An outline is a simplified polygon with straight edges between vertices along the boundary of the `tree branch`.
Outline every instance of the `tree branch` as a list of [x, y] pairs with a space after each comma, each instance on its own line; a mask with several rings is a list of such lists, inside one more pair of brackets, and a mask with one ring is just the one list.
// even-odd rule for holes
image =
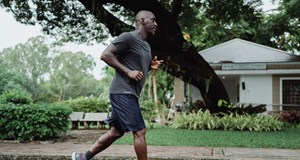
[[114, 4], [119, 5], [136, 13], [142, 10], [148, 10], [154, 13], [156, 17], [158, 25], [158, 28], [155, 35], [147, 40], [155, 50], [161, 50], [167, 52], [170, 54], [176, 54], [181, 52], [184, 40], [181, 33], [181, 30], [176, 20], [172, 14], [167, 10], [165, 8], [159, 1], [155, 0], [105, 0], [94, 0], [90, 1], [84, 0], [79, 0], [87, 9], [91, 11], [100, 22], [106, 25], [112, 35], [117, 35], [125, 31], [132, 29], [127, 25], [115, 17], [110, 13], [103, 8], [103, 4]]
[[[152, 48], [152, 55], [158, 56], [159, 58], [164, 60], [164, 70], [173, 75], [182, 79], [187, 82], [196, 86], [202, 94], [206, 104], [213, 107], [213, 110], [219, 110], [217, 103], [219, 99], [229, 100], [225, 89], [222, 83], [214, 71], [198, 52], [194, 46], [183, 39], [182, 32], [177, 22], [177, 18], [181, 12], [182, 0], [174, 0], [172, 14], [157, 0], [112, 0], [94, 0], [95, 5], [91, 1], [79, 0], [85, 5], [87, 9], [91, 10], [98, 20], [105, 24], [113, 22], [110, 27], [113, 32], [111, 33], [119, 33], [125, 29], [117, 25], [127, 26], [115, 19], [116, 18], [101, 7], [104, 4], [110, 3], [119, 5], [136, 13], [141, 10], [149, 10], [155, 14], [158, 26], [155, 35], [147, 40], [150, 44]], [[209, 91], [207, 92], [205, 80], [210, 80], [212, 85], [209, 86]]]
[[103, 1], [94, 0], [90, 1], [84, 0], [80, 0], [80, 1], [95, 17], [97, 19], [107, 27], [109, 31], [112, 36], [116, 36], [122, 33], [122, 32], [129, 31], [133, 29], [133, 26], [128, 25], [125, 23], [121, 21], [112, 14], [106, 10], [103, 6], [106, 3], [103, 3]]
[[182, 5], [182, 0], [174, 0], [172, 4], [172, 13], [173, 17], [177, 20], [180, 13], [181, 13]]

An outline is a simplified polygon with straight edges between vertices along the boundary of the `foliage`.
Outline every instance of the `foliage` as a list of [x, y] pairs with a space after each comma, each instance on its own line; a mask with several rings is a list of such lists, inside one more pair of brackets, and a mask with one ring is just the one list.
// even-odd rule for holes
[[[74, 53], [70, 52], [63, 52], [53, 58], [53, 69], [50, 75], [50, 84], [49, 89], [60, 98], [57, 100], [64, 100], [70, 98], [75, 98], [79, 96], [91, 96], [89, 95], [81, 95], [85, 90], [81, 89], [82, 84], [88, 85], [89, 84], [93, 84], [93, 86], [89, 86], [89, 90], [92, 91], [96, 85], [96, 81], [89, 81], [88, 77], [92, 79], [92, 70], [95, 65], [95, 63], [92, 57], [82, 52], [78, 52]], [[84, 83], [89, 82], [91, 83]]]
[[[261, 38], [257, 36], [258, 34], [263, 22], [261, 10], [257, 8], [262, 5], [261, 0], [255, 0], [246, 2], [242, 0], [233, 1], [227, 0], [222, 1], [214, 0], [204, 1], [199, 9], [192, 7], [189, 9], [194, 11], [193, 15], [196, 15], [195, 18], [185, 17], [181, 17], [187, 19], [181, 21], [185, 22], [180, 26], [186, 25], [186, 21], [190, 21], [191, 25], [184, 26], [184, 32], [191, 35], [191, 41], [199, 50], [207, 48], [216, 45], [234, 38], [240, 38], [252, 41], [256, 41]], [[188, 13], [193, 12], [184, 10]], [[190, 19], [194, 19], [191, 22]]]
[[[184, 67], [185, 71], [175, 74], [184, 74], [185, 80], [190, 79], [194, 83], [199, 83], [201, 85], [201, 79], [206, 77], [213, 73], [213, 69], [208, 65], [204, 61], [193, 46], [194, 45], [182, 45], [183, 41], [181, 31], [176, 20], [181, 12], [180, 7], [182, 2], [175, 4], [170, 1], [164, 1], [160, 2], [156, 1], [147, 1], [147, 8], [142, 7], [145, 5], [142, 1], [129, 1], [125, 3], [125, 1], [71, 1], [67, 0], [59, 2], [49, 1], [45, 2], [40, 0], [29, 3], [27, 2], [20, 2], [13, 0], [7, 0], [0, 3], [2, 7], [16, 14], [15, 16], [18, 21], [30, 24], [38, 23], [42, 24], [43, 29], [48, 34], [54, 35], [58, 38], [62, 36], [65, 41], [90, 42], [97, 41], [103, 37], [108, 35], [108, 31], [113, 36], [117, 36], [122, 32], [134, 29], [133, 25], [134, 19], [133, 15], [142, 8], [150, 10], [157, 15], [157, 21], [160, 27], [158, 28], [157, 33], [152, 40], [148, 41], [153, 47], [153, 54], [161, 54], [157, 57], [161, 57], [168, 62], [179, 63], [173, 60], [172, 55], [185, 55], [193, 59], [197, 59], [193, 67], [189, 67], [187, 63], [189, 60], [185, 58], [176, 57], [177, 60], [184, 63]], [[218, 85], [220, 86], [212, 87], [211, 93], [218, 87], [218, 94], [210, 95], [208, 96], [213, 104], [215, 104], [215, 97], [228, 99], [228, 96], [223, 85], [220, 85], [219, 76], [214, 75], [213, 81], [212, 85]], [[186, 1], [185, 6], [195, 7], [193, 11], [196, 11], [198, 7], [202, 2]], [[194, 68], [199, 66], [203, 66], [202, 68], [195, 73]], [[198, 74], [200, 70], [208, 70], [201, 72], [207, 74]], [[173, 72], [172, 68], [166, 72]], [[188, 17], [194, 17], [196, 16], [188, 15]], [[170, 11], [166, 8], [169, 8], [174, 11]], [[184, 49], [182, 47], [184, 46], [189, 46]], [[16, 9], [20, 12], [15, 13]], [[201, 90], [200, 86], [196, 86]], [[64, 97], [62, 98], [66, 99], [69, 97]]]
[[102, 76], [101, 81], [97, 84], [99, 84], [99, 90], [98, 92], [102, 94], [100, 96], [104, 98], [109, 98], [109, 86], [111, 82], [113, 79], [115, 72], [115, 70], [111, 67], [108, 65], [106, 65], [106, 66], [102, 68]]
[[[89, 42], [96, 41], [100, 43], [108, 37], [108, 31], [114, 36], [119, 34], [120, 30], [124, 31], [128, 31], [131, 26], [122, 23], [132, 24], [134, 21], [134, 15], [133, 11], [140, 10], [138, 3], [135, 8], [131, 8], [119, 2], [109, 1], [89, 4], [83, 1], [62, 1], [58, 2], [52, 1], [34, 1], [30, 3], [26, 1], [7, 0], [0, 3], [1, 6], [12, 12], [18, 21], [27, 24], [34, 24], [39, 23], [42, 27], [44, 32], [54, 36], [62, 42], [72, 41], [77, 42]], [[228, 0], [220, 1], [216, 0], [194, 1], [187, 1], [175, 2], [168, 0], [162, 0], [157, 3], [153, 4], [149, 2], [149, 6], [156, 4], [155, 9], [159, 8], [164, 11], [169, 11], [178, 22], [184, 33], [190, 33], [192, 42], [199, 48], [208, 47], [218, 43], [222, 42], [226, 39], [238, 36], [248, 39], [255, 36], [257, 27], [261, 22], [261, 11], [257, 8], [262, 4], [260, 0], [256, 0], [244, 2], [243, 0], [232, 1]], [[112, 18], [109, 12], [113, 12], [116, 17], [121, 20], [116, 20]], [[86, 5], [92, 5], [92, 9], [88, 10]], [[113, 25], [111, 23], [116, 23]]]
[[[229, 100], [226, 90], [221, 81], [214, 71], [198, 53], [198, 51], [226, 41], [235, 38], [240, 38], [254, 42], [291, 51], [299, 51], [299, 19], [298, 13], [299, 0], [281, 0], [279, 12], [270, 16], [263, 13], [259, 7], [262, 5], [261, 0], [253, 0], [249, 1], [241, 0], [232, 1], [228, 0], [178, 1], [163, 0], [161, 1], [140, 1], [136, 0], [128, 1], [83, 1], [85, 0], [74, 1], [66, 0], [58, 2], [54, 1], [28, 1], [6, 0], [0, 2], [1, 7], [12, 12], [19, 22], [29, 24], [33, 24], [37, 23], [41, 24], [44, 32], [54, 36], [63, 41], [90, 42], [96, 41], [101, 42], [109, 33], [113, 36], [117, 36], [122, 32], [132, 30], [134, 21], [133, 15], [142, 8], [150, 10], [157, 15], [158, 28], [154, 37], [149, 40], [153, 50], [153, 54], [163, 58], [165, 62], [164, 68], [168, 73], [181, 78], [185, 81], [196, 86], [204, 96], [205, 94], [204, 80], [213, 77], [209, 87], [209, 91], [204, 99], [205, 103], [208, 104], [211, 110], [216, 112], [221, 109], [216, 104], [220, 98]], [[183, 34], [189, 35], [190, 39], [186, 40], [183, 39]], [[59, 91], [54, 93], [63, 93], [63, 88]], [[69, 97], [59, 97], [65, 100]], [[177, 66], [180, 66], [179, 71]]]
[[110, 102], [105, 98], [87, 97], [79, 97], [75, 99], [71, 99], [61, 102], [61, 103], [71, 108], [73, 111], [78, 112], [109, 112], [110, 107], [109, 109]]
[[239, 106], [232, 104], [231, 104], [224, 100], [220, 99], [218, 102], [218, 107], [223, 107], [227, 108], [226, 113], [230, 113], [243, 114], [255, 114], [262, 113], [266, 111], [266, 106], [265, 104], [261, 104], [256, 106], [253, 106], [251, 103], [247, 105], [243, 104], [242, 104]]
[[26, 92], [22, 91], [12, 90], [10, 91], [6, 91], [2, 94], [0, 96], [0, 103], [6, 104], [5, 103], [22, 104], [28, 104], [32, 103], [32, 99], [30, 94]]
[[280, 114], [280, 116], [281, 120], [287, 123], [294, 124], [300, 124], [300, 111], [298, 110], [291, 110], [287, 111], [282, 111]]
[[189, 114], [183, 113], [180, 115], [176, 116], [173, 122], [172, 127], [177, 128], [191, 129], [198, 130], [202, 130], [206, 129], [211, 130], [217, 129], [228, 130], [232, 131], [235, 130], [245, 131], [243, 130], [256, 131], [276, 131], [281, 130], [283, 126], [283, 122], [280, 121], [278, 117], [271, 116], [265, 115], [247, 115], [249, 114], [241, 115], [232, 113], [230, 114], [224, 114], [223, 117], [219, 117], [214, 114], [212, 114], [207, 110], [204, 111], [200, 110], [198, 112], [194, 112]]
[[[257, 114], [262, 113], [266, 111], [266, 105], [264, 104], [262, 104], [254, 106], [251, 104], [235, 104], [237, 105], [228, 102], [225, 100], [220, 99], [218, 102], [218, 107], [223, 107], [227, 109], [223, 112], [219, 112], [222, 114], [223, 113], [233, 113], [242, 115], [244, 114], [248, 114], [252, 115], [253, 114]], [[209, 106], [206, 106], [203, 101], [198, 100], [193, 103], [192, 102], [190, 109], [186, 112], [196, 112], [201, 109], [204, 110], [209, 109]]]
[[220, 118], [221, 125], [222, 129], [227, 130], [237, 130], [244, 131], [242, 130], [257, 131], [276, 131], [281, 130], [283, 126], [283, 122], [280, 121], [278, 117], [266, 115], [247, 115], [249, 114], [243, 115], [234, 114], [230, 114], [228, 115], [224, 115], [224, 117]]
[[173, 97], [174, 87], [174, 76], [172, 76], [163, 70], [159, 69], [160, 70], [156, 70], [155, 73], [151, 72], [149, 73], [148, 80], [146, 83], [144, 88], [148, 88], [143, 90], [142, 97], [154, 98], [152, 97], [155, 96], [151, 94], [153, 94], [153, 83], [151, 79], [154, 75], [156, 79], [157, 92], [157, 96], [160, 103], [164, 105], [168, 106], [172, 97]]
[[[234, 147], [267, 148], [279, 148], [300, 149], [300, 128], [284, 128], [280, 131], [274, 132], [260, 132], [238, 131], [211, 130], [197, 130], [177, 129], [165, 127], [162, 128], [160, 125], [155, 125], [154, 129], [148, 130], [146, 136], [147, 144], [153, 146], [198, 146], [205, 147], [203, 146], [212, 147]], [[114, 143], [118, 144], [133, 144], [133, 139], [132, 135], [128, 134], [119, 139]]]
[[153, 123], [158, 119], [163, 125], [165, 122], [166, 114], [165, 110], [169, 104], [170, 102], [171, 97], [173, 97], [173, 85], [174, 77], [168, 74], [162, 70], [151, 70], [148, 74], [148, 76], [144, 89], [141, 94], [140, 100], [142, 104], [142, 110], [144, 117], [148, 122], [149, 123], [151, 128], [153, 127]]
[[198, 130], [206, 130], [204, 129], [213, 130], [219, 128], [219, 122], [218, 118], [207, 110], [203, 112], [202, 110], [197, 111], [199, 112], [194, 112], [189, 114], [183, 113], [182, 114], [175, 117], [173, 122], [172, 123], [172, 127], [177, 128], [182, 128]]
[[143, 102], [142, 100], [141, 106], [141, 110], [144, 118], [149, 124], [151, 129], [152, 128], [154, 127], [155, 120], [158, 115], [158, 113], [162, 111], [162, 105], [158, 105], [157, 103], [157, 105], [151, 100], [145, 100]]
[[3, 49], [2, 56], [4, 60], [5, 69], [9, 70], [9, 71], [17, 73], [28, 80], [27, 83], [28, 86], [21, 86], [24, 88], [26, 87], [27, 90], [32, 93], [32, 97], [34, 101], [37, 100], [39, 95], [44, 91], [41, 85], [43, 83], [45, 76], [49, 75], [50, 67], [51, 60], [49, 52], [49, 46], [45, 42], [45, 37], [39, 36], [28, 39], [30, 40], [22, 44], [18, 44], [14, 47], [8, 48]]
[[0, 85], [0, 94], [1, 94], [6, 91], [13, 90], [23, 90], [28, 91], [28, 88], [30, 88], [28, 83], [29, 81], [30, 80], [26, 77], [25, 77], [20, 73], [13, 71], [9, 70], [5, 64], [4, 65], [4, 61], [6, 61], [2, 56], [3, 53], [0, 53]]
[[279, 0], [280, 5], [278, 9], [277, 14], [269, 15], [268, 20], [269, 32], [273, 33], [272, 40], [276, 47], [283, 50], [286, 50], [292, 53], [299, 55], [300, 46], [299, 44], [300, 36], [299, 22], [300, 24], [299, 17], [299, 11], [300, 1], [298, 0]]
[[26, 91], [30, 93], [34, 102], [40, 101], [49, 102], [53, 102], [64, 99], [73, 98], [80, 96], [86, 96], [97, 95], [100, 93], [98, 84], [98, 80], [95, 79], [92, 74], [92, 70], [95, 66], [95, 63], [92, 57], [82, 52], [73, 53], [71, 52], [63, 52], [56, 48], [55, 55], [53, 50], [50, 50], [50, 45], [46, 43], [45, 37], [39, 36], [28, 39], [26, 43], [18, 44], [14, 47], [4, 49], [0, 54], [1, 59], [0, 62], [0, 93], [1, 93], [7, 90], [15, 90]]
[[63, 133], [67, 131], [70, 125], [69, 117], [71, 113], [71, 109], [68, 108], [62, 105], [44, 104], [19, 105], [11, 104], [0, 104], [0, 118], [1, 116], [0, 123], [0, 139], [28, 140], [43, 140], [53, 138], [59, 136]]
[[95, 18], [88, 12], [80, 2], [76, 1], [69, 0], [59, 1], [25, 1], [3, 0], [0, 5], [6, 8], [14, 13], [16, 20], [24, 24], [39, 24], [43, 28], [42, 31], [46, 34], [52, 35], [57, 38], [59, 44], [65, 42], [72, 41], [83, 42], [91, 42], [95, 40], [101, 42], [108, 35], [102, 34], [107, 32], [103, 25], [99, 24]]

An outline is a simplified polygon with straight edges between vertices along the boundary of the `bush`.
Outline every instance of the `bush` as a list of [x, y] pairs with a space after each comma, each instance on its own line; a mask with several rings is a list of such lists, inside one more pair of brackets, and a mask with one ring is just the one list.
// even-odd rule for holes
[[13, 90], [11, 91], [6, 91], [2, 94], [0, 96], [0, 103], [5, 103], [3, 104], [7, 103], [20, 104], [28, 104], [32, 103], [32, 99], [29, 93], [22, 91]]
[[0, 127], [1, 125], [0, 132], [0, 139], [28, 140], [43, 140], [52, 138], [57, 137], [62, 133], [66, 132], [70, 126], [70, 122], [69, 117], [72, 111], [67, 107], [61, 105], [45, 104], [21, 105], [17, 105], [9, 103], [10, 104], [0, 104]]
[[205, 129], [211, 130], [215, 129], [230, 130], [238, 130], [242, 131], [246, 130], [251, 131], [274, 131], [281, 130], [283, 126], [283, 122], [280, 121], [278, 117], [271, 116], [257, 115], [250, 115], [246, 114], [244, 115], [240, 115], [236, 113], [226, 114], [221, 117], [216, 116], [215, 114], [211, 114], [208, 110], [204, 111], [200, 110], [198, 112], [194, 112], [189, 114], [184, 113], [181, 115], [176, 116], [172, 124], [172, 128], [177, 128], [191, 129], [200, 130], [207, 130]]
[[284, 111], [280, 114], [280, 118], [283, 119], [281, 120], [287, 123], [289, 123], [293, 125], [295, 125], [300, 124], [300, 111], [295, 110], [291, 110], [289, 111]]
[[164, 114], [163, 109], [163, 105], [161, 104], [156, 104], [151, 100], [145, 100], [141, 102], [141, 111], [143, 115], [143, 117], [149, 124], [151, 129], [154, 128], [154, 122], [155, 124], [156, 117], [160, 116], [160, 118], [163, 118]]
[[204, 111], [200, 110], [197, 112], [193, 112], [189, 114], [184, 113], [181, 115], [175, 117], [173, 122], [172, 127], [177, 128], [181, 128], [199, 130], [203, 130], [208, 129], [210, 130], [219, 128], [219, 124], [218, 119], [207, 110], [203, 112]]
[[99, 99], [95, 97], [80, 97], [76, 99], [71, 99], [63, 102], [63, 104], [64, 104], [71, 108], [73, 111], [78, 112], [107, 112], [109, 111], [109, 107], [110, 103], [107, 99]]

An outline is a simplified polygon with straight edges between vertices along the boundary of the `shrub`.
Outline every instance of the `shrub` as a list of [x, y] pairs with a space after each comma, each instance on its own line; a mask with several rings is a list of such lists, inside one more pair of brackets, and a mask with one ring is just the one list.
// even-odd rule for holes
[[247, 114], [243, 115], [235, 114], [231, 113], [233, 114], [226, 115], [221, 118], [220, 119], [222, 129], [227, 130], [237, 130], [244, 131], [242, 130], [257, 131], [274, 131], [281, 130], [283, 126], [283, 122], [282, 122], [278, 119], [280, 118], [275, 116], [261, 115], [251, 115]]
[[109, 111], [109, 107], [110, 103], [107, 99], [99, 99], [95, 97], [78, 97], [80, 98], [72, 99], [68, 100], [63, 102], [63, 104], [67, 105], [69, 107], [74, 111], [79, 112], [107, 112]]
[[224, 114], [223, 117], [219, 117], [214, 114], [211, 114], [208, 110], [204, 111], [200, 110], [196, 113], [194, 112], [190, 114], [185, 113], [181, 115], [176, 116], [171, 127], [178, 128], [201, 130], [206, 129], [211, 130], [215, 129], [230, 130], [230, 131], [234, 130], [238, 130], [242, 131], [246, 130], [253, 131], [274, 131], [281, 130], [283, 126], [283, 122], [279, 121], [279, 117], [263, 115], [248, 115], [250, 114], [241, 115], [234, 113], [228, 114]]
[[45, 104], [21, 105], [17, 105], [9, 103], [10, 104], [0, 104], [0, 127], [1, 125], [0, 132], [0, 139], [28, 140], [48, 139], [59, 136], [62, 133], [66, 132], [70, 126], [70, 122], [69, 117], [71, 113], [71, 109], [67, 107], [61, 105]]
[[157, 114], [163, 112], [163, 106], [159, 104], [160, 105], [156, 105], [152, 100], [146, 100], [141, 102], [141, 110], [144, 118], [149, 124], [151, 129], [152, 127], [153, 129], [154, 126], [155, 118], [159, 115]]
[[3, 104], [7, 103], [20, 104], [28, 104], [32, 103], [32, 99], [29, 93], [22, 91], [13, 90], [11, 91], [6, 91], [2, 94], [0, 96], [0, 103], [5, 103]]
[[289, 111], [284, 111], [280, 114], [280, 118], [283, 119], [281, 120], [287, 123], [294, 124], [292, 125], [299, 124], [300, 124], [300, 111], [295, 110], [291, 110]]
[[172, 125], [175, 128], [184, 128], [198, 130], [202, 130], [206, 129], [211, 130], [219, 128], [219, 123], [218, 119], [207, 110], [203, 112], [204, 111], [200, 110], [197, 112], [193, 112], [189, 114], [183, 113], [182, 115], [178, 116], [176, 116]]

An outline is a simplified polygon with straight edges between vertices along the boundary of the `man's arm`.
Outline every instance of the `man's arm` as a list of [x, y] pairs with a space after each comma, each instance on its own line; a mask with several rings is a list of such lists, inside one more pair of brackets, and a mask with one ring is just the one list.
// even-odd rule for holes
[[103, 52], [101, 55], [100, 59], [102, 60], [110, 66], [124, 73], [129, 77], [136, 80], [137, 81], [143, 79], [144, 76], [142, 72], [141, 71], [133, 70], [128, 69], [127, 67], [120, 63], [116, 56], [117, 54], [117, 49], [115, 45], [114, 44], [110, 44]]

